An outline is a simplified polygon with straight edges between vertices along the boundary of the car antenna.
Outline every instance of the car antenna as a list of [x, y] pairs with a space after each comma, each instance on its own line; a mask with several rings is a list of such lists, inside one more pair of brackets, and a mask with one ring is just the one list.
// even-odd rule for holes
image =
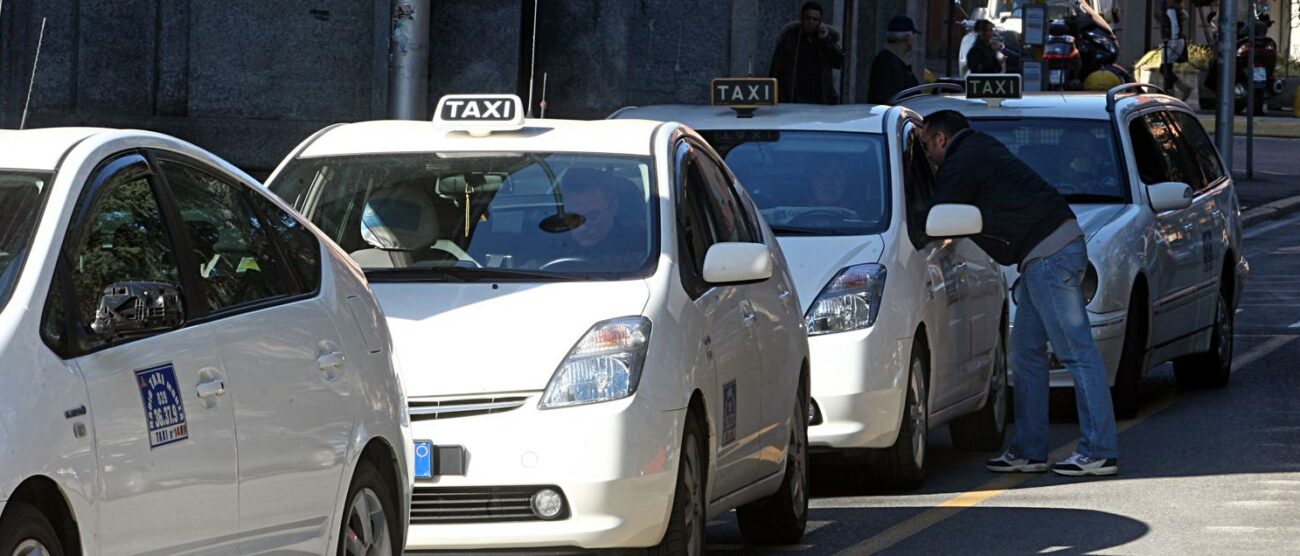
[[43, 39], [44, 32], [47, 18], [43, 17], [39, 35], [38, 36], [38, 42], [34, 59], [31, 77], [29, 81], [29, 87], [20, 122], [19, 129], [24, 129], [27, 117], [33, 90]]
[[546, 99], [547, 81], [548, 73], [544, 71], [543, 76], [543, 84], [541, 92], [540, 109], [540, 117], [544, 120], [547, 106]]
[[752, 54], [748, 57], [748, 68], [747, 77], [753, 77], [754, 67], [754, 58]]
[[536, 62], [535, 58], [536, 48], [537, 29], [538, 7], [539, 0], [534, 0], [534, 7], [530, 56], [529, 92], [527, 108], [525, 116], [531, 119], [533, 106], [533, 91], [535, 79], [535, 70]]

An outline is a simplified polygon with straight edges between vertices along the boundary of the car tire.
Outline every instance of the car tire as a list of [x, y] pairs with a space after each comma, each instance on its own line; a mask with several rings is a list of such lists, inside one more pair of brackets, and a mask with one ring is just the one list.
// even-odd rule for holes
[[978, 451], [995, 451], [1001, 449], [1004, 442], [1008, 419], [1007, 357], [1005, 335], [999, 332], [995, 349], [994, 369], [990, 379], [988, 397], [984, 406], [979, 411], [956, 419], [949, 424], [949, 430], [954, 446], [961, 450]]
[[392, 487], [385, 481], [372, 463], [363, 459], [358, 464], [348, 491], [337, 551], [338, 556], [390, 556], [400, 554], [403, 548], [401, 534], [403, 528], [393, 501]]
[[881, 487], [893, 490], [912, 490], [920, 487], [924, 480], [928, 435], [928, 398], [926, 386], [927, 371], [929, 364], [929, 350], [922, 341], [914, 346], [909, 365], [908, 391], [905, 395], [901, 422], [897, 439], [893, 445], [875, 454], [869, 470], [869, 478]]
[[0, 554], [19, 556], [62, 556], [64, 553], [60, 539], [53, 524], [43, 513], [34, 506], [20, 501], [14, 501], [9, 503], [4, 512], [4, 517], [0, 524]]
[[1126, 320], [1126, 327], [1120, 360], [1116, 374], [1115, 384], [1111, 389], [1111, 394], [1115, 417], [1121, 419], [1130, 419], [1136, 416], [1140, 408], [1139, 387], [1140, 380], [1145, 370], [1147, 315], [1144, 302], [1137, 297], [1141, 293], [1136, 290], [1131, 298]]
[[808, 457], [807, 443], [808, 413], [805, 405], [807, 397], [801, 384], [795, 406], [783, 480], [777, 492], [767, 497], [747, 504], [737, 509], [737, 521], [745, 541], [752, 544], [769, 545], [782, 545], [795, 544], [803, 537], [806, 527], [809, 506]]
[[695, 556], [704, 553], [704, 530], [706, 526], [705, 476], [704, 437], [697, 419], [688, 413], [683, 437], [672, 510], [667, 530], [659, 545], [650, 549], [647, 553], [659, 556]]
[[1175, 378], [1179, 386], [1185, 389], [1196, 389], [1205, 388], [1216, 389], [1226, 387], [1230, 380], [1234, 343], [1235, 317], [1232, 306], [1228, 301], [1227, 292], [1221, 290], [1218, 295], [1216, 318], [1212, 329], [1211, 346], [1207, 352], [1180, 357], [1174, 361]]

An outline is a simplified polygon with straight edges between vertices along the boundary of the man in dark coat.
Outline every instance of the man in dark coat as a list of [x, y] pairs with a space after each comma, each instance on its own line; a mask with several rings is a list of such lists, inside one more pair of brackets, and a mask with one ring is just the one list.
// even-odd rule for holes
[[967, 55], [967, 68], [969, 73], [983, 74], [994, 73], [1002, 73], [1003, 69], [996, 49], [993, 45], [994, 29], [993, 22], [986, 20], [980, 20], [975, 23], [976, 40]]
[[910, 17], [899, 16], [892, 19], [888, 24], [886, 38], [887, 44], [872, 61], [868, 91], [868, 102], [872, 104], [887, 104], [891, 98], [901, 91], [918, 85], [918, 81], [909, 60], [918, 31]]
[[778, 79], [780, 103], [838, 104], [838, 95], [834, 87], [832, 70], [844, 67], [845, 55], [840, 44], [840, 32], [822, 21], [823, 9], [818, 3], [809, 1], [802, 6], [800, 21], [789, 23], [779, 34], [768, 76]]
[[1055, 473], [1070, 476], [1115, 475], [1118, 471], [1118, 442], [1107, 371], [1094, 340], [1081, 286], [1089, 263], [1083, 233], [1065, 197], [995, 138], [971, 129], [966, 118], [956, 111], [939, 111], [926, 118], [924, 137], [927, 154], [938, 167], [933, 204], [963, 204], [978, 207], [983, 219], [983, 232], [971, 239], [1001, 265], [1018, 265], [1020, 275], [1013, 288], [1016, 311], [1011, 340], [1011, 365], [1015, 378], [1014, 397], [1016, 424], [1010, 446], [1002, 455], [987, 462], [986, 467], [994, 472], [1042, 472], [1048, 470], [1049, 341], [1056, 358], [1067, 367], [1073, 379], [1080, 427], [1083, 436], [1071, 457], [1050, 465]]

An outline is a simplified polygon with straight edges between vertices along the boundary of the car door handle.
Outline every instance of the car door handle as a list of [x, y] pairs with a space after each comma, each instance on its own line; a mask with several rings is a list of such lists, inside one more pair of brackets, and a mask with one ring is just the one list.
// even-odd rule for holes
[[317, 360], [320, 369], [325, 375], [326, 379], [332, 381], [338, 379], [346, 362], [346, 359], [343, 353], [339, 351], [331, 351], [318, 356]]
[[196, 388], [198, 397], [202, 399], [212, 398], [211, 397], [224, 395], [225, 391], [224, 380], [216, 379], [205, 382], [199, 383]]

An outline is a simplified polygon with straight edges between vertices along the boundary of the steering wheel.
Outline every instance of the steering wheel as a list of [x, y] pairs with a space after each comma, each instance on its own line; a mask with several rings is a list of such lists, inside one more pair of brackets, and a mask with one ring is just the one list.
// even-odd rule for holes
[[830, 208], [822, 208], [818, 209], [814, 209], [798, 214], [787, 223], [792, 226], [815, 224], [823, 222], [827, 220], [842, 220], [856, 216], [855, 212], [844, 209]]
[[550, 261], [540, 266], [538, 270], [547, 270], [553, 267], [567, 264], [584, 263], [588, 262], [585, 257], [568, 256], [566, 257], [561, 257]]

